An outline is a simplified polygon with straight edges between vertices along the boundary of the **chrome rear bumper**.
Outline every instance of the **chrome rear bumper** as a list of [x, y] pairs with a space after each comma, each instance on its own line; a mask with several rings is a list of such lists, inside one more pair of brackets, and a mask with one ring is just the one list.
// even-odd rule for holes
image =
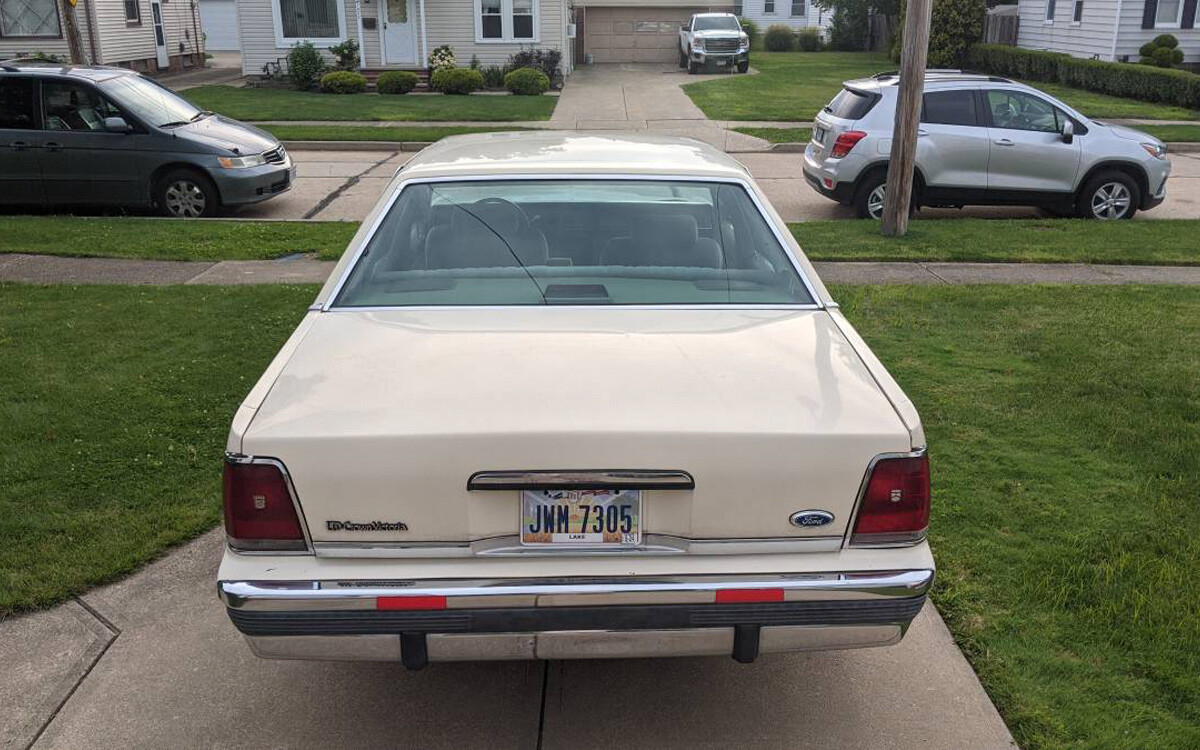
[[740, 577], [712, 576], [416, 581], [365, 581], [219, 582], [219, 593], [235, 626], [247, 637], [255, 654], [267, 658], [399, 660], [417, 670], [431, 660], [548, 659], [728, 654], [745, 663], [765, 652], [853, 648], [897, 643], [924, 602], [934, 573], [930, 570]]

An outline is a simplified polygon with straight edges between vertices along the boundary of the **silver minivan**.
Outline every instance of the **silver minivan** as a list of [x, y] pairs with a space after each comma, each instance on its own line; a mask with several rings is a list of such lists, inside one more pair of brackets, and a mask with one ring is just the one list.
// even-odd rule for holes
[[153, 80], [132, 71], [109, 67], [0, 62], [0, 205], [100, 205], [152, 207], [169, 216], [185, 218], [211, 216], [225, 208], [267, 200], [290, 189], [296, 172], [288, 153], [274, 136], [251, 126], [201, 110]]
[[[1004, 78], [962, 71], [932, 70], [927, 72], [918, 141], [913, 206], [960, 207], [967, 205], [1024, 205], [1040, 207], [1055, 215], [1105, 219], [1129, 219], [1139, 210], [1156, 208], [1165, 198], [1170, 166], [1161, 140], [1133, 129], [1089, 119], [1058, 100], [1034, 88]], [[854, 208], [861, 218], [880, 218], [883, 207], [887, 165], [890, 154], [899, 80], [897, 73], [883, 73], [870, 78], [844, 82], [843, 88], [815, 118], [812, 138], [805, 151], [803, 171], [806, 181], [822, 195]]]

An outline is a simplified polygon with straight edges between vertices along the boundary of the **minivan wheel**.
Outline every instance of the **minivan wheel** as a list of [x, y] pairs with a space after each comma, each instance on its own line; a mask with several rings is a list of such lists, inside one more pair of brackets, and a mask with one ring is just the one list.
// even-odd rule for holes
[[1077, 204], [1078, 214], [1084, 218], [1107, 220], [1131, 219], [1137, 211], [1140, 200], [1140, 192], [1136, 182], [1123, 172], [1109, 171], [1100, 173], [1088, 181], [1080, 195]]
[[170, 171], [161, 177], [155, 187], [154, 198], [160, 212], [167, 216], [177, 218], [195, 218], [216, 216], [220, 207], [219, 197], [215, 186], [209, 178], [192, 170], [181, 169]]

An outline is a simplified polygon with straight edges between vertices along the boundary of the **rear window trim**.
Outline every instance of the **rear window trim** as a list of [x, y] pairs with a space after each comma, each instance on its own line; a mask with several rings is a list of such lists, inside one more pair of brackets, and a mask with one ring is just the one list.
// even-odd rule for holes
[[[771, 218], [758, 194], [745, 179], [715, 176], [658, 174], [593, 173], [523, 173], [426, 177], [413, 177], [398, 184], [363, 236], [325, 301], [319, 306], [320, 312], [354, 312], [509, 309], [534, 310], [538, 309], [685, 310], [774, 310], [778, 309], [821, 310], [827, 307], [787, 240], [790, 235], [785, 235]], [[674, 304], [666, 303], [611, 306], [607, 305], [421, 305], [339, 306], [333, 304], [373, 238], [405, 189], [411, 185], [450, 182], [517, 181], [576, 181], [580, 180], [611, 181], [669, 181], [725, 184], [737, 186], [743, 189], [779, 244], [813, 302], [802, 304], [769, 303], [757, 304], [740, 303], [722, 304]]]

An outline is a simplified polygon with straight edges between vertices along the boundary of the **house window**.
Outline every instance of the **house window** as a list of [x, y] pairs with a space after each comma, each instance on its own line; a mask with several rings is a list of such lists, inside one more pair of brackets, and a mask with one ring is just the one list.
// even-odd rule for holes
[[764, 14], [775, 14], [775, 4], [774, 0], [764, 0]]
[[1181, 24], [1183, 5], [1182, 0], [1159, 0], [1155, 14], [1155, 27], [1175, 28], [1179, 28]]
[[802, 17], [806, 15], [805, 9], [806, 5], [805, 0], [791, 0], [790, 16], [795, 17]]
[[1077, 24], [1081, 23], [1084, 3], [1083, 0], [1075, 0], [1073, 11], [1073, 18], [1072, 16], [1073, 23]]
[[738, 16], [742, 16], [743, 12], [743, 4], [740, 0], [736, 0], [733, 4], [733, 13]]
[[480, 42], [488, 41], [501, 42], [536, 42], [538, 38], [538, 0], [475, 0], [477, 24], [476, 29], [476, 40]]
[[1044, 18], [1045, 23], [1052, 23], [1054, 19], [1056, 0], [1047, 0], [1045, 19]]
[[0, 0], [0, 37], [61, 37], [58, 8], [55, 0]]
[[288, 46], [300, 40], [327, 40], [340, 41], [344, 34], [342, 30], [344, 25], [338, 2], [334, 0], [274, 0], [279, 26], [276, 35], [286, 42], [279, 46]]
[[125, 19], [129, 23], [140, 24], [141, 21], [140, 16], [139, 0], [124, 0]]

